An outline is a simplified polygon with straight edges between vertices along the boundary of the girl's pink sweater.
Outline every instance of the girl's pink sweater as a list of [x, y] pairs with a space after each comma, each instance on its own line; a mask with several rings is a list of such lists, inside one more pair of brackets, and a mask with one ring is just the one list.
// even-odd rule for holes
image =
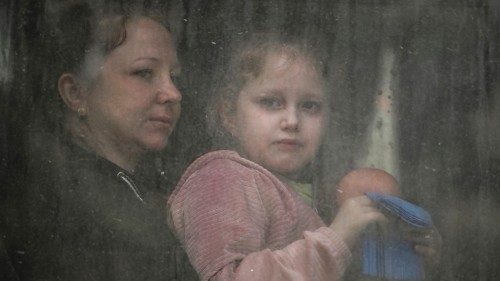
[[270, 172], [257, 164], [241, 157], [235, 151], [216, 151], [204, 155], [195, 161], [185, 172], [168, 202], [170, 224], [183, 244], [191, 262], [203, 280], [340, 280], [351, 258], [351, 253], [345, 244], [330, 228], [326, 227], [315, 211], [303, 201], [297, 193]]

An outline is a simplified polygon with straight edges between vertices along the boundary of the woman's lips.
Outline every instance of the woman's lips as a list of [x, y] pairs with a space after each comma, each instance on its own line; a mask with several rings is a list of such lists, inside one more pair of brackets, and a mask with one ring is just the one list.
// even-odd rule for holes
[[171, 118], [167, 116], [156, 116], [158, 117], [153, 117], [148, 120], [153, 123], [155, 127], [164, 128], [168, 128], [172, 127], [172, 118]]

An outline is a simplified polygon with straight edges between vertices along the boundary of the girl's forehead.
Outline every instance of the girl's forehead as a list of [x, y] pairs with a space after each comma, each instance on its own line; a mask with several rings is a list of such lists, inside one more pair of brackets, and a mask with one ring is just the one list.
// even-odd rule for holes
[[324, 89], [324, 85], [322, 77], [316, 70], [311, 62], [306, 56], [291, 55], [281, 52], [273, 52], [264, 57], [263, 65], [258, 77], [249, 79], [243, 88], [245, 92], [248, 91], [252, 93], [274, 93], [289, 94], [293, 96], [298, 93], [301, 98], [307, 97], [324, 98], [325, 94]]
[[324, 83], [323, 77], [316, 67], [310, 57], [299, 53], [281, 52], [271, 53], [266, 57], [259, 75], [256, 80], [277, 79], [291, 86], [299, 84], [316, 88], [317, 87], [321, 88]]
[[293, 58], [297, 56], [293, 56], [291, 55], [293, 54], [282, 51], [284, 52], [274, 53], [270, 53], [267, 58], [266, 62], [268, 63], [272, 62], [273, 64], [272, 66], [276, 68], [277, 69], [284, 69], [288, 67], [296, 60]]
[[262, 74], [277, 73], [281, 73], [289, 71], [305, 70], [309, 72], [311, 71], [319, 74], [310, 58], [303, 54], [295, 52], [284, 50], [282, 51], [277, 51], [268, 53], [265, 57], [263, 65]]
[[284, 49], [272, 50], [267, 52], [264, 57], [265, 57], [265, 61], [268, 63], [271, 61], [276, 64], [278, 64], [282, 66], [285, 66], [296, 60], [299, 56], [300, 57], [304, 56], [300, 54], [296, 51], [291, 49], [287, 49], [283, 48]]

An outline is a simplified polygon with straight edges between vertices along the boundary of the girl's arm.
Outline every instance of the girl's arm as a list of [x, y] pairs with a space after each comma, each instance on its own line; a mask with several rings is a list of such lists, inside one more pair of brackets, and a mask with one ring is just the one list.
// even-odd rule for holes
[[[184, 246], [193, 265], [203, 280], [339, 280], [343, 274], [351, 255], [345, 243], [329, 228], [323, 226], [314, 231], [305, 231], [300, 239], [290, 240], [293, 235], [282, 230], [287, 229], [270, 221], [271, 213], [287, 211], [263, 197], [270, 195], [260, 192], [252, 175], [248, 175], [248, 169], [242, 171], [234, 165], [226, 165], [222, 165], [199, 170], [185, 182], [170, 203], [173, 225]], [[270, 232], [273, 232], [274, 240], [290, 241], [281, 248], [272, 250], [268, 248]]]
[[282, 249], [273, 251], [266, 249], [250, 253], [244, 257], [241, 261], [235, 260], [221, 268], [213, 277], [202, 276], [202, 280], [341, 280], [351, 254], [342, 241], [338, 239], [333, 231], [326, 227], [322, 227], [313, 232], [305, 231], [304, 238], [294, 242]]

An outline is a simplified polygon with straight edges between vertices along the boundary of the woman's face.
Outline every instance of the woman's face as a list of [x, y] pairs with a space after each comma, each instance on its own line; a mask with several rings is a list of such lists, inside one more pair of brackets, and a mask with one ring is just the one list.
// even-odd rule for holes
[[127, 23], [125, 41], [108, 55], [100, 66], [98, 77], [89, 88], [86, 103], [88, 111], [87, 122], [91, 136], [101, 149], [132, 155], [141, 155], [148, 151], [156, 151], [165, 147], [167, 139], [179, 118], [181, 95], [172, 80], [172, 75], [177, 75], [180, 69], [174, 44], [172, 37], [168, 30], [154, 20], [144, 17]]

